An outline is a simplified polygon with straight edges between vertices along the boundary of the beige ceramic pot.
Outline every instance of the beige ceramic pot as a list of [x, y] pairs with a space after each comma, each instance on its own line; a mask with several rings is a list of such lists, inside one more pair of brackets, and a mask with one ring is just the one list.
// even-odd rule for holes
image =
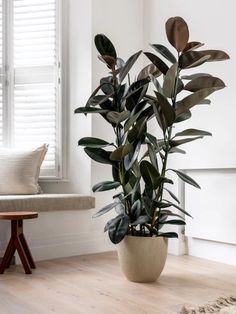
[[164, 267], [166, 260], [167, 255], [168, 239], [161, 237], [147, 237], [127, 236], [117, 245], [119, 262], [122, 270], [127, 279], [133, 282], [153, 282], [157, 280], [161, 273]]

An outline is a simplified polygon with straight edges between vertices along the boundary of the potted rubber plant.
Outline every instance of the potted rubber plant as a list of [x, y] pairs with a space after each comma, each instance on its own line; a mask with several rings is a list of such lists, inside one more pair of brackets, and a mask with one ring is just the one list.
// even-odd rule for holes
[[[168, 225], [185, 225], [184, 216], [190, 214], [181, 207], [178, 199], [169, 188], [174, 182], [167, 176], [171, 172], [187, 183], [199, 189], [199, 184], [185, 173], [175, 169], [168, 169], [168, 158], [171, 153], [173, 161], [174, 154], [184, 152], [180, 147], [184, 144], [211, 135], [209, 132], [193, 128], [184, 130], [174, 133], [174, 127], [184, 121], [191, 118], [191, 108], [197, 105], [210, 103], [208, 96], [226, 86], [221, 79], [206, 73], [187, 74], [187, 70], [198, 67], [207, 62], [226, 60], [230, 57], [222, 50], [207, 50], [199, 49], [204, 45], [196, 41], [189, 41], [189, 31], [186, 22], [180, 17], [172, 17], [166, 23], [166, 34], [174, 52], [162, 44], [151, 44], [153, 52], [144, 52], [150, 63], [142, 69], [135, 78], [131, 78], [130, 71], [136, 61], [143, 52], [134, 53], [126, 62], [119, 57], [113, 44], [104, 34], [95, 35], [95, 44], [99, 54], [99, 59], [108, 67], [108, 76], [101, 78], [99, 85], [89, 98], [86, 106], [75, 109], [75, 113], [92, 114], [100, 114], [104, 119], [104, 123], [110, 128], [114, 135], [114, 141], [93, 137], [85, 137], [80, 139], [78, 145], [84, 146], [84, 150], [89, 157], [97, 162], [110, 165], [113, 181], [98, 182], [93, 188], [93, 192], [100, 192], [116, 189], [112, 202], [99, 210], [93, 217], [98, 217], [114, 209], [116, 216], [107, 222], [104, 229], [108, 234], [110, 239], [118, 248], [118, 254], [121, 266], [127, 278], [132, 281], [139, 282], [155, 281], [160, 274], [165, 264], [167, 253], [167, 238], [178, 237], [176, 232], [166, 232], [164, 227]], [[150, 131], [149, 123], [152, 119], [157, 119], [157, 129]]]

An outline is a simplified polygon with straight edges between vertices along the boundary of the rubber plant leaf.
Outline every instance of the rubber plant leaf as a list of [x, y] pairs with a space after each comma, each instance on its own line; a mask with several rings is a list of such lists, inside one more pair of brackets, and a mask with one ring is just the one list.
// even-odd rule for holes
[[176, 16], [178, 17], [173, 17], [169, 19], [166, 23], [166, 32], [168, 40], [173, 47], [175, 47], [178, 52], [180, 52], [184, 50], [188, 42], [189, 36], [189, 32], [187, 23], [185, 22], [183, 18]]
[[98, 51], [101, 55], [102, 56], [109, 56], [114, 58], [115, 60], [117, 57], [116, 51], [114, 47], [114, 46], [108, 37], [107, 37], [103, 34], [97, 34], [95, 37], [94, 42], [95, 40], [95, 45]]
[[153, 48], [164, 57], [169, 61], [172, 63], [176, 63], [177, 61], [175, 57], [170, 51], [168, 48], [163, 45], [159, 44], [151, 44], [152, 49]]

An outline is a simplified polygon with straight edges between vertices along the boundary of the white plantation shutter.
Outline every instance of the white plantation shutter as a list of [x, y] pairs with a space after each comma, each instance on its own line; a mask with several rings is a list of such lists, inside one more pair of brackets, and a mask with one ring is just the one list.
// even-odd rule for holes
[[3, 146], [3, 88], [4, 78], [3, 61], [3, 13], [3, 8], [2, 1], [0, 0], [0, 146]]
[[10, 66], [9, 93], [10, 95], [8, 101], [11, 105], [9, 125], [11, 125], [10, 141], [9, 146], [17, 147], [32, 147], [39, 146], [43, 143], [49, 143], [49, 149], [42, 166], [41, 176], [59, 177], [60, 155], [60, 132], [59, 128], [60, 86], [60, 76], [59, 21], [59, 0], [3, 0], [8, 2], [7, 6], [9, 11], [8, 21], [10, 28], [9, 43]]

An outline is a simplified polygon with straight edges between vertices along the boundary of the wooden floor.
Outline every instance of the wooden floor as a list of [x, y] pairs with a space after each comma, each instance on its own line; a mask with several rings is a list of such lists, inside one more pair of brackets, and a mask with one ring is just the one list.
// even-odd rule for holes
[[156, 283], [148, 284], [139, 284], [128, 282], [123, 276], [120, 271], [115, 253], [104, 253], [103, 254], [75, 257], [48, 261], [38, 262], [37, 268], [32, 275], [24, 275], [21, 266], [15, 266], [8, 271], [4, 275], [0, 275], [0, 314], [48, 314], [52, 313], [61, 314], [168, 314], [177, 313], [181, 306], [186, 303], [196, 305], [203, 304], [208, 301], [212, 301], [221, 296], [236, 295], [236, 267], [226, 265], [188, 256], [177, 257], [173, 256], [168, 256], [167, 264], [162, 275]]

